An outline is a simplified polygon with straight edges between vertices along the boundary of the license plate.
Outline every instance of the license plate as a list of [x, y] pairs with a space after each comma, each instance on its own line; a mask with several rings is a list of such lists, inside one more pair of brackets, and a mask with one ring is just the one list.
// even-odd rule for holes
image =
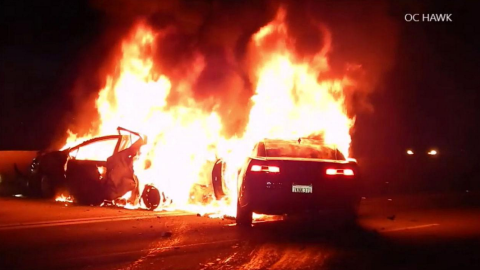
[[292, 192], [295, 193], [313, 193], [313, 190], [312, 185], [292, 185]]

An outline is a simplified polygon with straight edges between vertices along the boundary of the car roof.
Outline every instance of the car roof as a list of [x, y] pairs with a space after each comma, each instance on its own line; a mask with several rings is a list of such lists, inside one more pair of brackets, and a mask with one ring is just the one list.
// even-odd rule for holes
[[118, 139], [127, 135], [108, 135], [106, 136], [96, 137], [85, 141], [79, 144], [68, 149], [70, 152], [70, 150], [74, 150], [81, 147], [86, 145], [92, 143], [99, 141], [109, 140], [114, 139]]
[[325, 144], [324, 140], [318, 139], [308, 138], [288, 139], [278, 139], [266, 138], [262, 141], [266, 144], [296, 144], [294, 145], [301, 144], [312, 144], [322, 146], [331, 147], [330, 145], [326, 144]]

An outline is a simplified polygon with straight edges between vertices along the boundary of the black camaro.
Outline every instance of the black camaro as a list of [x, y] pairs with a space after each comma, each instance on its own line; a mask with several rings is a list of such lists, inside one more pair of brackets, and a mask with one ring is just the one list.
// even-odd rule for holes
[[[281, 140], [266, 139], [256, 144], [250, 156], [239, 171], [237, 182], [237, 224], [249, 226], [252, 222], [252, 213], [269, 214], [285, 214], [333, 212], [340, 213], [345, 217], [353, 220], [356, 216], [356, 211], [359, 201], [358, 189], [359, 185], [359, 172], [357, 162], [353, 159], [346, 159], [342, 153], [333, 147], [329, 147], [320, 141], [311, 139]], [[225, 164], [220, 159], [214, 166], [212, 173], [212, 178], [215, 194], [218, 200], [225, 195], [225, 184], [222, 177]]]

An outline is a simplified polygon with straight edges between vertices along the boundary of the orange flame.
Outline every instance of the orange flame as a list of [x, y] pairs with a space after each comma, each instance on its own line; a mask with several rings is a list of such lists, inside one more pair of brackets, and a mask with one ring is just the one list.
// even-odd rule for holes
[[56, 197], [55, 201], [60, 202], [66, 202], [71, 203], [73, 202], [73, 198], [72, 200], [71, 196], [65, 196], [64, 194], [60, 194], [62, 195]]
[[[70, 132], [66, 147], [91, 137], [110, 134], [120, 125], [147, 135], [149, 143], [142, 148], [140, 159], [135, 164], [135, 171], [143, 187], [147, 183], [153, 184], [173, 201], [172, 207], [195, 210], [203, 213], [220, 212], [235, 216], [235, 191], [226, 200], [213, 202], [206, 206], [192, 205], [192, 187], [197, 184], [209, 185], [212, 165], [217, 156], [227, 161], [227, 186], [234, 190], [236, 173], [254, 145], [258, 140], [269, 137], [282, 138], [294, 138], [321, 135], [326, 143], [335, 144], [347, 157], [351, 140], [349, 132], [355, 121], [347, 116], [344, 93], [344, 88], [352, 84], [348, 79], [317, 80], [320, 73], [328, 71], [327, 55], [329, 44], [313, 57], [300, 59], [295, 56], [294, 45], [284, 21], [285, 12], [281, 9], [273, 21], [259, 30], [252, 38], [249, 50], [253, 65], [250, 69], [250, 78], [256, 87], [251, 100], [252, 106], [248, 116], [249, 121], [242, 136], [228, 138], [223, 135], [221, 118], [215, 110], [206, 111], [204, 106], [193, 98], [192, 86], [204, 68], [204, 58], [200, 53], [191, 64], [190, 73], [181, 80], [175, 82], [176, 88], [183, 95], [180, 104], [168, 104], [168, 98], [172, 90], [172, 80], [165, 75], [155, 71], [152, 53], [159, 42], [165, 37], [164, 33], [157, 33], [144, 24], [138, 24], [123, 42], [116, 72], [107, 76], [107, 84], [100, 91], [96, 104], [100, 117], [100, 123], [97, 130], [80, 139]], [[147, 170], [140, 166], [148, 158], [152, 164]]]

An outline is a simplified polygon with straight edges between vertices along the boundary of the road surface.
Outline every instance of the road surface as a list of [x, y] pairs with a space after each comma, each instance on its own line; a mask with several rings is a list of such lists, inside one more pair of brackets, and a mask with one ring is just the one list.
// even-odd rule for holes
[[455, 269], [480, 269], [480, 209], [455, 205], [422, 204], [422, 208], [415, 207], [416, 203], [399, 203], [397, 199], [366, 199], [362, 201], [360, 218], [357, 226], [344, 227], [332, 222], [303, 221], [293, 220], [256, 222], [252, 228], [244, 229], [235, 226], [234, 220], [209, 218], [182, 211], [154, 212], [114, 208], [77, 206], [69, 204], [9, 197], [0, 199], [0, 269]]

